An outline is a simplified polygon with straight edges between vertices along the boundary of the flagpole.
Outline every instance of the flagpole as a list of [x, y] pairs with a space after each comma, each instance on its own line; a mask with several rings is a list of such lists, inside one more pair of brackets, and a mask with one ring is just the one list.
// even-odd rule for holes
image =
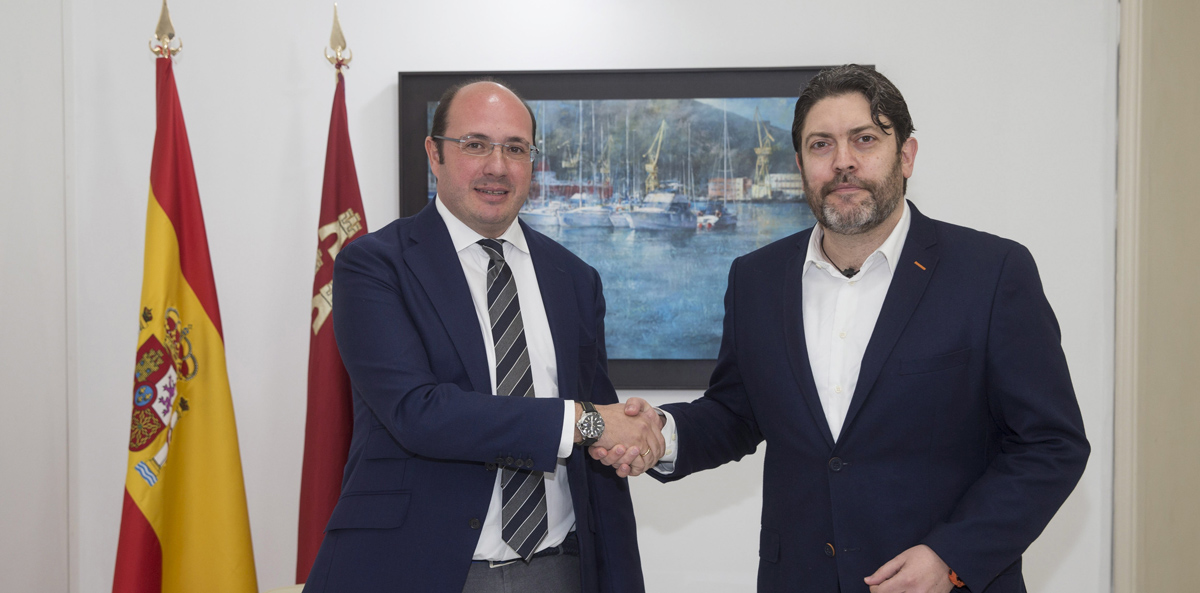
[[253, 593], [258, 589], [236, 424], [227, 369], [223, 331], [199, 192], [171, 58], [181, 50], [165, 0], [150, 48], [156, 56], [155, 116], [156, 128], [150, 166], [141, 297], [138, 309], [138, 337], [132, 375], [130, 436], [112, 589], [116, 593], [184, 593], [194, 591], [219, 591], [223, 593]]

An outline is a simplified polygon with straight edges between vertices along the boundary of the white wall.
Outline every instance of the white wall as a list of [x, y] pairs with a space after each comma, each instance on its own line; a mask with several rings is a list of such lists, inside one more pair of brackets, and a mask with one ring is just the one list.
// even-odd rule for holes
[[[675, 68], [827, 65], [850, 62], [873, 63], [906, 93], [921, 145], [909, 194], [929, 215], [1017, 239], [1032, 249], [1060, 321], [1094, 453], [1081, 485], [1026, 557], [1030, 590], [1108, 591], [1110, 563], [1113, 250], [1117, 3], [1099, 0], [987, 3], [869, 0], [847, 2], [789, 1], [529, 2], [344, 0], [340, 17], [355, 60], [347, 76], [349, 117], [368, 223], [373, 230], [397, 216], [397, 71]], [[331, 3], [308, 0], [172, 0], [171, 13], [184, 47], [175, 70], [195, 160], [223, 317], [260, 583], [266, 589], [292, 579], [305, 403], [305, 370], [315, 228], [334, 75], [321, 55], [331, 24]], [[67, 96], [67, 175], [52, 167], [37, 174], [52, 185], [66, 183], [73, 200], [65, 213], [46, 205], [49, 225], [69, 229], [67, 237], [51, 237], [47, 265], [69, 276], [74, 424], [70, 432], [73, 592], [110, 590], [122, 494], [150, 155], [154, 131], [154, 67], [146, 45], [158, 17], [159, 1], [118, 2], [71, 0], [66, 5], [65, 95], [53, 86], [19, 95], [45, 109]], [[639, 480], [634, 486], [648, 586], [654, 591], [752, 591], [756, 571], [761, 454], [740, 464], [666, 486]], [[4, 147], [15, 129], [38, 151], [62, 149], [62, 133], [43, 133], [6, 114]], [[4, 212], [27, 244], [44, 232], [7, 203]], [[54, 406], [45, 424], [49, 447], [66, 442]], [[9, 287], [26, 268], [11, 258], [6, 238], [3, 273]], [[3, 368], [6, 393], [30, 364]], [[49, 302], [37, 304], [61, 312], [64, 306], [51, 281]], [[4, 507], [25, 502], [5, 482]], [[24, 341], [4, 336], [5, 357]], [[51, 364], [50, 385], [67, 375]], [[25, 302], [7, 318], [38, 308]], [[65, 264], [52, 250], [69, 246]], [[693, 392], [657, 396], [689, 399]]]
[[0, 591], [66, 591], [68, 581], [67, 330], [67, 305], [65, 157], [63, 3], [58, 1], [4, 4], [4, 37], [10, 58], [0, 79], [0, 218], [7, 227], [0, 235], [0, 278], [2, 282], [0, 338], [0, 477]]

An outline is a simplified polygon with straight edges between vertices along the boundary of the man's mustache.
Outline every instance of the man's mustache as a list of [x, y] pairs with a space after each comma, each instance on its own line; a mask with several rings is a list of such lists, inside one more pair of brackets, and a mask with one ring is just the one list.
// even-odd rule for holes
[[824, 197], [836, 190], [837, 186], [845, 184], [849, 184], [857, 186], [869, 192], [874, 195], [876, 188], [875, 184], [862, 179], [851, 173], [846, 172], [837, 176], [822, 186], [820, 195]]

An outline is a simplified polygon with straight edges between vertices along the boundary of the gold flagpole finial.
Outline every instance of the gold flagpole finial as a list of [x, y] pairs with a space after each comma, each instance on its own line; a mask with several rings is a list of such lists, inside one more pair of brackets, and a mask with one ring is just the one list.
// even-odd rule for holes
[[[334, 65], [336, 69], [340, 71], [343, 66], [348, 66], [352, 58], [352, 52], [347, 48], [345, 39], [341, 28], [337, 10], [337, 5], [335, 2], [333, 25], [330, 40], [330, 47], [324, 50], [325, 56], [330, 63]], [[331, 48], [333, 52], [332, 56], [330, 53]]]
[[[170, 17], [166, 0], [163, 0], [162, 9], [159, 21], [156, 27], [155, 36], [150, 42], [150, 48], [152, 52], [160, 57], [168, 57], [177, 54], [182, 48], [182, 41], [175, 38], [175, 32]], [[171, 45], [173, 41], [177, 43], [173, 48]]]

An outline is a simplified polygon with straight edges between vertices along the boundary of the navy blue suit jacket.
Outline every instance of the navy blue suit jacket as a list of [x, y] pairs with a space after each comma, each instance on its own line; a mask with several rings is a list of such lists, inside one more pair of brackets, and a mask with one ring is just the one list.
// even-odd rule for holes
[[1061, 345], [1059, 326], [1046, 299], [1030, 252], [1015, 242], [927, 218], [913, 207], [909, 233], [861, 365], [859, 380], [838, 441], [834, 442], [812, 377], [803, 324], [801, 279], [811, 228], [737, 259], [730, 269], [721, 349], [709, 390], [695, 402], [665, 406], [678, 421], [679, 457], [669, 481], [740, 458], [766, 439], [758, 585], [760, 591], [866, 593], [864, 578], [901, 552], [922, 542], [932, 548], [975, 593], [1024, 592], [1020, 558], [1076, 485], [1090, 451]]
[[[492, 494], [497, 468], [521, 459], [539, 471], [555, 471], [563, 420], [563, 402], [549, 398], [513, 398], [492, 396], [485, 344], [464, 274], [445, 224], [431, 205], [413, 217], [397, 221], [350, 244], [336, 259], [334, 324], [338, 345], [353, 385], [354, 429], [341, 492], [306, 587], [305, 592], [378, 591], [461, 592]], [[553, 337], [560, 398], [606, 404], [618, 401], [607, 373], [603, 323], [605, 308], [599, 274], [569, 251], [522, 223]], [[566, 463], [579, 540], [582, 590], [589, 593], [643, 591], [643, 584], [633, 511], [626, 481], [576, 448]]]

